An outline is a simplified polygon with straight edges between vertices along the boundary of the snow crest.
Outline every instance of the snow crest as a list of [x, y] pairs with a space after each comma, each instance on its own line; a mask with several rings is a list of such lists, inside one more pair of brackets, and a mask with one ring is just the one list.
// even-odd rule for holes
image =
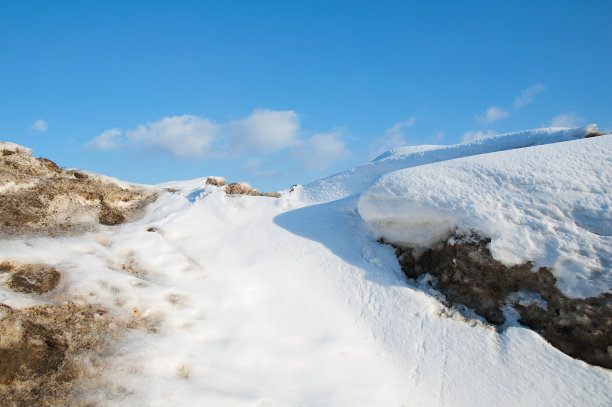
[[585, 137], [586, 135], [597, 131], [597, 125], [589, 125], [584, 127], [572, 128], [546, 128], [516, 132], [475, 140], [468, 143], [446, 146], [412, 146], [396, 148], [380, 155], [373, 161], [369, 163], [308, 184], [298, 189], [295, 194], [298, 199], [309, 202], [327, 202], [359, 194], [381, 176], [392, 171], [470, 156], [494, 152], [573, 140]]

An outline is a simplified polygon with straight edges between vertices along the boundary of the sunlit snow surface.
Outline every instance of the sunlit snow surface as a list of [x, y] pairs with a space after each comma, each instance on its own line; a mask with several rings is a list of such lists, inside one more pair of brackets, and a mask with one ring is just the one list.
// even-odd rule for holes
[[[165, 184], [174, 192], [163, 192], [142, 220], [78, 237], [10, 240], [0, 245], [0, 257], [54, 265], [65, 273], [61, 288], [67, 298], [81, 296], [129, 315], [135, 307], [159, 324], [159, 333], [135, 332], [122, 340], [102, 378], [126, 390], [109, 396], [103, 392], [95, 397], [104, 406], [514, 406], [612, 406], [612, 373], [566, 356], [530, 330], [515, 325], [500, 333], [479, 321], [468, 320], [445, 308], [422, 287], [406, 283], [391, 247], [378, 244], [369, 226], [358, 213], [358, 196], [321, 203], [304, 202], [289, 192], [279, 199], [229, 195], [201, 180]], [[585, 201], [574, 196], [593, 187], [580, 186], [581, 180], [610, 179], [608, 167], [595, 175], [578, 174], [573, 180], [551, 178], [546, 185], [568, 185], [568, 202], [581, 202], [577, 214], [559, 213], [560, 220], [572, 216], [585, 224], [576, 226], [604, 239], [605, 226], [587, 226], [591, 218], [600, 219], [601, 213], [590, 213], [591, 203], [610, 198], [609, 193], [585, 195]], [[534, 203], [532, 218], [540, 221], [540, 212], [553, 217], [555, 210], [542, 207], [545, 191], [533, 186], [529, 170], [538, 164], [523, 160], [516, 171], [527, 176], [525, 189]], [[586, 160], [598, 151], [609, 150], [610, 138], [576, 141]], [[508, 152], [498, 155], [499, 173], [482, 163], [471, 167], [496, 177], [520, 158]], [[563, 160], [572, 142], [541, 150], [538, 160]], [[34, 297], [1, 290], [0, 299], [17, 307], [37, 302]], [[130, 261], [146, 272], [141, 278], [123, 272], [117, 265]], [[405, 191], [405, 176], [398, 174], [397, 192]], [[428, 184], [433, 191], [444, 188], [436, 178]], [[451, 224], [458, 217], [449, 214]], [[366, 196], [373, 197], [374, 186]]]
[[515, 132], [476, 140], [466, 143], [447, 146], [416, 146], [400, 147], [382, 154], [370, 163], [313, 182], [297, 189], [293, 195], [301, 200], [311, 202], [319, 202], [330, 201], [359, 194], [373, 182], [383, 175], [392, 171], [475, 155], [565, 141], [582, 138], [587, 134], [597, 130], [597, 126], [591, 125], [585, 127], [575, 128], [547, 128]]
[[567, 295], [575, 297], [589, 297], [612, 291], [612, 135], [463, 158], [387, 173], [361, 196], [358, 209], [361, 215], [372, 227], [376, 234], [391, 242], [402, 242], [417, 246], [426, 246], [437, 239], [448, 237], [450, 229], [476, 230], [483, 236], [492, 238], [490, 248], [494, 257], [509, 266], [532, 260], [536, 266], [551, 267], [560, 287]]

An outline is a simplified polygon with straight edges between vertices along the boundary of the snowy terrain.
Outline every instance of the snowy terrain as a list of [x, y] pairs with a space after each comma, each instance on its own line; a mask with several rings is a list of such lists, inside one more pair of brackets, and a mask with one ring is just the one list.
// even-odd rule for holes
[[388, 173], [362, 194], [359, 203], [359, 214], [370, 224], [377, 235], [390, 242], [398, 242], [424, 247], [451, 234], [453, 229], [474, 230], [492, 239], [490, 246], [493, 256], [508, 266], [533, 261], [536, 267], [551, 267], [562, 290], [570, 297], [589, 297], [612, 291], [612, 165], [612, 136], [600, 137], [469, 157]]
[[[494, 254], [507, 263], [531, 260], [558, 268], [564, 289], [572, 295], [589, 295], [611, 291], [611, 226], [612, 136], [576, 140], [595, 128], [549, 129], [514, 134], [457, 146], [397, 149], [369, 164], [282, 194], [280, 198], [229, 195], [202, 179], [158, 185], [160, 195], [140, 220], [71, 237], [25, 237], [1, 241], [0, 259], [52, 265], [65, 274], [57, 289], [65, 298], [104, 304], [117, 315], [141, 314], [156, 327], [149, 332], [135, 330], [124, 337], [109, 357], [102, 384], [94, 382], [80, 398], [107, 406], [492, 406], [612, 406], [612, 372], [569, 357], [552, 346], [533, 331], [515, 324], [500, 332], [478, 319], [469, 319], [444, 306], [419, 283], [407, 283], [391, 247], [376, 242], [378, 236], [424, 245], [453, 228], [474, 228], [491, 235]], [[0, 288], [0, 301], [18, 309], [55, 299]], [[404, 233], [416, 226], [422, 233]]]
[[479, 139], [466, 143], [456, 145], [444, 146], [431, 145], [400, 147], [389, 151], [380, 155], [372, 162], [311, 183], [296, 190], [294, 195], [301, 200], [309, 202], [321, 202], [334, 200], [359, 194], [378, 178], [388, 173], [401, 169], [464, 157], [488, 153], [572, 140], [582, 138], [586, 135], [597, 131], [597, 126], [591, 125], [581, 128], [547, 128], [523, 131]]

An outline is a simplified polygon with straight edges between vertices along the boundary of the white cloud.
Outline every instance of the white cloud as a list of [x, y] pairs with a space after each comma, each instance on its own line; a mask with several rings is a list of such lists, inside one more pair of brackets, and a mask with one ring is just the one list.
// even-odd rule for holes
[[484, 115], [475, 115], [475, 122], [479, 124], [489, 124], [502, 119], [508, 117], [510, 113], [506, 110], [498, 107], [492, 106], [487, 109]]
[[516, 97], [514, 103], [514, 107], [517, 108], [530, 104], [534, 100], [535, 95], [545, 90], [545, 88], [542, 84], [538, 83], [528, 88], [523, 90], [520, 95]]
[[347, 148], [344, 139], [344, 133], [340, 130], [329, 132], [316, 134], [307, 139], [300, 142], [293, 150], [293, 155], [299, 159], [303, 168], [311, 170], [324, 170], [336, 161], [350, 157], [350, 152]]
[[246, 151], [251, 150], [262, 153], [271, 153], [279, 151], [285, 148], [296, 144], [297, 140], [299, 125], [299, 117], [295, 111], [274, 111], [266, 109], [256, 109], [251, 115], [243, 119], [227, 123], [223, 128], [223, 134], [229, 139], [230, 145], [230, 154], [240, 155]]
[[139, 125], [136, 129], [125, 131], [127, 140], [131, 144], [169, 154], [175, 157], [184, 157], [203, 158], [212, 155], [213, 151], [212, 145], [218, 136], [220, 126], [207, 119], [191, 115], [183, 115], [164, 118], [158, 121], [144, 125]]
[[110, 129], [105, 131], [86, 144], [86, 148], [96, 150], [112, 149], [127, 146], [164, 153], [174, 157], [184, 157], [201, 158], [225, 155], [239, 156], [247, 152], [264, 153], [273, 153], [298, 143], [299, 117], [294, 111], [275, 111], [264, 109], [257, 109], [249, 116], [243, 119], [231, 121], [223, 124], [218, 124], [208, 119], [193, 115], [171, 116], [139, 126], [132, 130]]
[[42, 119], [38, 119], [32, 124], [27, 128], [29, 129], [27, 130], [40, 132], [44, 133], [46, 132], [48, 128], [48, 124], [43, 120]]
[[584, 118], [578, 116], [573, 112], [567, 114], [560, 114], [554, 117], [550, 123], [550, 127], [575, 127], [579, 126], [584, 122]]
[[125, 140], [122, 131], [119, 129], [115, 128], [106, 130], [86, 144], [85, 148], [89, 150], [105, 150], [114, 149], [118, 148], [124, 144]]
[[497, 135], [497, 132], [490, 130], [483, 131], [479, 130], [473, 130], [467, 132], [463, 134], [461, 139], [464, 143], [482, 139], [495, 136]]
[[398, 122], [394, 124], [391, 128], [387, 129], [383, 135], [383, 137], [395, 138], [404, 136], [404, 131], [407, 127], [411, 127], [414, 123], [416, 119], [412, 117], [407, 120]]
[[[259, 177], [271, 177], [280, 174], [275, 167], [284, 163], [289, 159], [294, 160], [293, 165], [307, 170], [323, 170], [338, 160], [346, 158], [351, 154], [347, 147], [344, 132], [340, 130], [316, 134], [309, 137], [300, 136], [299, 117], [295, 111], [276, 111], [264, 109], [256, 109], [249, 117], [218, 124], [206, 118], [191, 115], [173, 116], [139, 126], [132, 130], [110, 129], [103, 132], [84, 146], [91, 150], [106, 150], [127, 147], [151, 151], [179, 158], [240, 158], [247, 161], [243, 169]], [[389, 134], [401, 132], [402, 127], [411, 125], [411, 121], [397, 123]]]

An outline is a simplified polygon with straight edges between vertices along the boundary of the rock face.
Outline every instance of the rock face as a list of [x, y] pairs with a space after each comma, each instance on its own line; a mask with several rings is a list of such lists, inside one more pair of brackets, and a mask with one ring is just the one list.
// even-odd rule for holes
[[416, 278], [427, 273], [435, 277], [432, 285], [444, 294], [448, 305], [462, 304], [472, 309], [492, 324], [500, 326], [507, 322], [503, 311], [510, 305], [520, 314], [519, 322], [535, 330], [554, 346], [569, 355], [592, 364], [612, 369], [612, 294], [607, 294], [597, 297], [583, 299], [566, 297], [557, 287], [555, 278], [549, 269], [543, 268], [533, 271], [531, 262], [509, 268], [493, 258], [487, 246], [490, 241], [473, 234], [468, 236], [457, 236], [446, 241], [440, 242], [418, 255], [409, 247], [395, 247], [402, 270], [408, 278]]
[[14, 144], [0, 142], [0, 234], [12, 235], [26, 233], [48, 234], [52, 235], [66, 233], [88, 228], [95, 224], [116, 225], [135, 218], [147, 204], [155, 200], [157, 196], [156, 192], [150, 189], [135, 187], [123, 187], [99, 177], [94, 177], [78, 171], [61, 169], [49, 159], [32, 157], [30, 150]]

